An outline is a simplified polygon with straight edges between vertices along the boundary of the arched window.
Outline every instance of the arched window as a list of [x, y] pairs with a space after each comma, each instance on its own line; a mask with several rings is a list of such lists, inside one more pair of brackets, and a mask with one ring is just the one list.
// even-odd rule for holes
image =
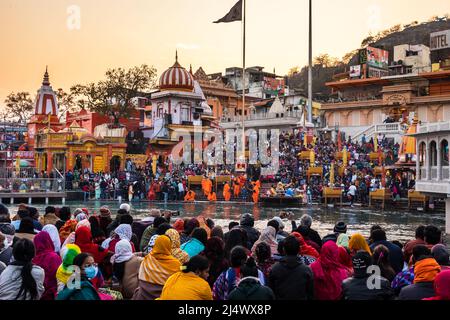
[[429, 157], [431, 167], [432, 166], [437, 166], [437, 145], [435, 141], [432, 141], [430, 144], [430, 152]]
[[419, 148], [419, 164], [420, 166], [424, 166], [425, 162], [426, 149], [426, 145], [425, 142], [421, 142]]
[[441, 141], [441, 165], [444, 166], [449, 166], [449, 148], [448, 141], [444, 139], [444, 140]]

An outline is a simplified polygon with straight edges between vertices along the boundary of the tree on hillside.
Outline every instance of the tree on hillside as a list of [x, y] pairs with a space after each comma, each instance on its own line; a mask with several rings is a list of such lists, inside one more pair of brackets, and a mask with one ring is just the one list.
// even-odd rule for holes
[[288, 76], [290, 77], [300, 72], [300, 70], [299, 66], [295, 66], [295, 67], [290, 68], [288, 72]]
[[334, 57], [330, 57], [329, 54], [321, 54], [315, 57], [314, 56], [313, 63], [315, 65], [321, 65], [321, 66], [326, 68], [329, 67], [334, 67], [340, 64], [341, 63], [338, 59]]
[[361, 44], [362, 48], [366, 47], [372, 43], [376, 42], [394, 33], [404, 30], [404, 27], [400, 24], [398, 24], [388, 29], [383, 30], [374, 35], [373, 36], [371, 32], [366, 38], [364, 38]]
[[432, 22], [440, 20], [438, 19], [440, 18], [436, 15], [433, 16], [428, 19], [428, 22]]
[[357, 54], [358, 54], [359, 49], [356, 49], [352, 51], [345, 54], [342, 59], [342, 63], [347, 64], [349, 64], [352, 58]]
[[133, 98], [140, 96], [144, 92], [156, 87], [156, 69], [147, 65], [143, 65], [138, 67], [134, 67], [128, 70], [120, 68], [116, 69], [109, 69], [106, 73], [106, 80], [100, 81], [96, 84], [94, 82], [87, 85], [76, 85], [71, 88], [71, 92], [77, 97], [77, 105], [81, 107], [86, 107], [92, 111], [112, 117], [115, 125], [119, 125], [119, 118], [124, 117], [129, 117], [135, 108], [133, 102]]
[[59, 112], [58, 117], [60, 120], [65, 119], [66, 113], [69, 112], [76, 112], [80, 110], [80, 108], [77, 104], [75, 100], [75, 94], [71, 91], [70, 93], [66, 92], [61, 88], [60, 88], [55, 92], [56, 94], [57, 100], [59, 108]]
[[30, 117], [32, 113], [34, 108], [33, 106], [33, 102], [28, 92], [16, 92], [18, 93], [11, 92], [4, 101], [6, 106], [5, 111], [6, 114], [10, 120], [17, 119], [19, 123], [25, 123]]

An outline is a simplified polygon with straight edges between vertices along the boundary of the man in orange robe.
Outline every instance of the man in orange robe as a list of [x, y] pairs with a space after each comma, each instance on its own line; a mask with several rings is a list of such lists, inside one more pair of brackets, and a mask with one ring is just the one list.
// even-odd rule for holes
[[191, 202], [195, 201], [195, 192], [191, 191], [193, 190], [188, 190], [188, 191], [185, 196], [184, 199], [186, 201]]
[[254, 203], [258, 203], [260, 190], [260, 184], [259, 180], [255, 182], [252, 182], [253, 188], [252, 198]]
[[202, 181], [202, 188], [205, 196], [208, 197], [212, 190], [212, 181], [210, 179], [206, 178], [205, 177]]
[[202, 190], [204, 195], [207, 196], [205, 191], [206, 189], [206, 182], [207, 178], [204, 176], [202, 179], [201, 184]]
[[223, 196], [225, 200], [226, 201], [230, 201], [231, 197], [231, 188], [229, 184], [230, 183], [226, 183], [224, 186], [223, 192]]
[[213, 191], [209, 193], [208, 197], [208, 201], [217, 201], [217, 197], [215, 192]]
[[235, 198], [238, 198], [240, 194], [241, 190], [241, 188], [239, 183], [239, 179], [237, 177], [234, 181], [233, 193]]

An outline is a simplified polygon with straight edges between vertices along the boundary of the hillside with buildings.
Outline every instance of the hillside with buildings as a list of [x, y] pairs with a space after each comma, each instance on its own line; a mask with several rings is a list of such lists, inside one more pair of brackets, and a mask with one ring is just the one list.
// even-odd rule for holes
[[[405, 26], [397, 25], [374, 36], [369, 36], [362, 41], [361, 48], [369, 46], [385, 50], [389, 52], [389, 61], [391, 64], [394, 51], [394, 47], [402, 44], [415, 45], [422, 44], [428, 46], [430, 45], [430, 33], [450, 29], [450, 19], [446, 18], [438, 18], [434, 17], [433, 21], [420, 23], [414, 22]], [[331, 65], [317, 64], [313, 66], [313, 92], [316, 100], [323, 101], [327, 101], [331, 93], [331, 88], [327, 87], [324, 83], [332, 81], [335, 76], [350, 72], [350, 66], [358, 65], [358, 49], [352, 51], [353, 57], [348, 62], [344, 61], [332, 61]], [[304, 93], [307, 93], [307, 85], [308, 69], [305, 65], [299, 72], [288, 77], [288, 84], [291, 90]], [[431, 62], [438, 62], [450, 57], [450, 49], [431, 52]]]

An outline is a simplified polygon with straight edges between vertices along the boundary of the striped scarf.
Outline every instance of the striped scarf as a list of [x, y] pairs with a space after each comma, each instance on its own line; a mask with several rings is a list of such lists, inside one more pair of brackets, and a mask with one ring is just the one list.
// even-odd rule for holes
[[181, 263], [171, 255], [171, 240], [166, 236], [159, 236], [156, 240], [155, 244], [151, 253], [146, 256], [141, 264], [139, 272], [139, 279], [146, 282], [159, 285], [164, 285], [168, 278], [173, 274], [180, 271]]

